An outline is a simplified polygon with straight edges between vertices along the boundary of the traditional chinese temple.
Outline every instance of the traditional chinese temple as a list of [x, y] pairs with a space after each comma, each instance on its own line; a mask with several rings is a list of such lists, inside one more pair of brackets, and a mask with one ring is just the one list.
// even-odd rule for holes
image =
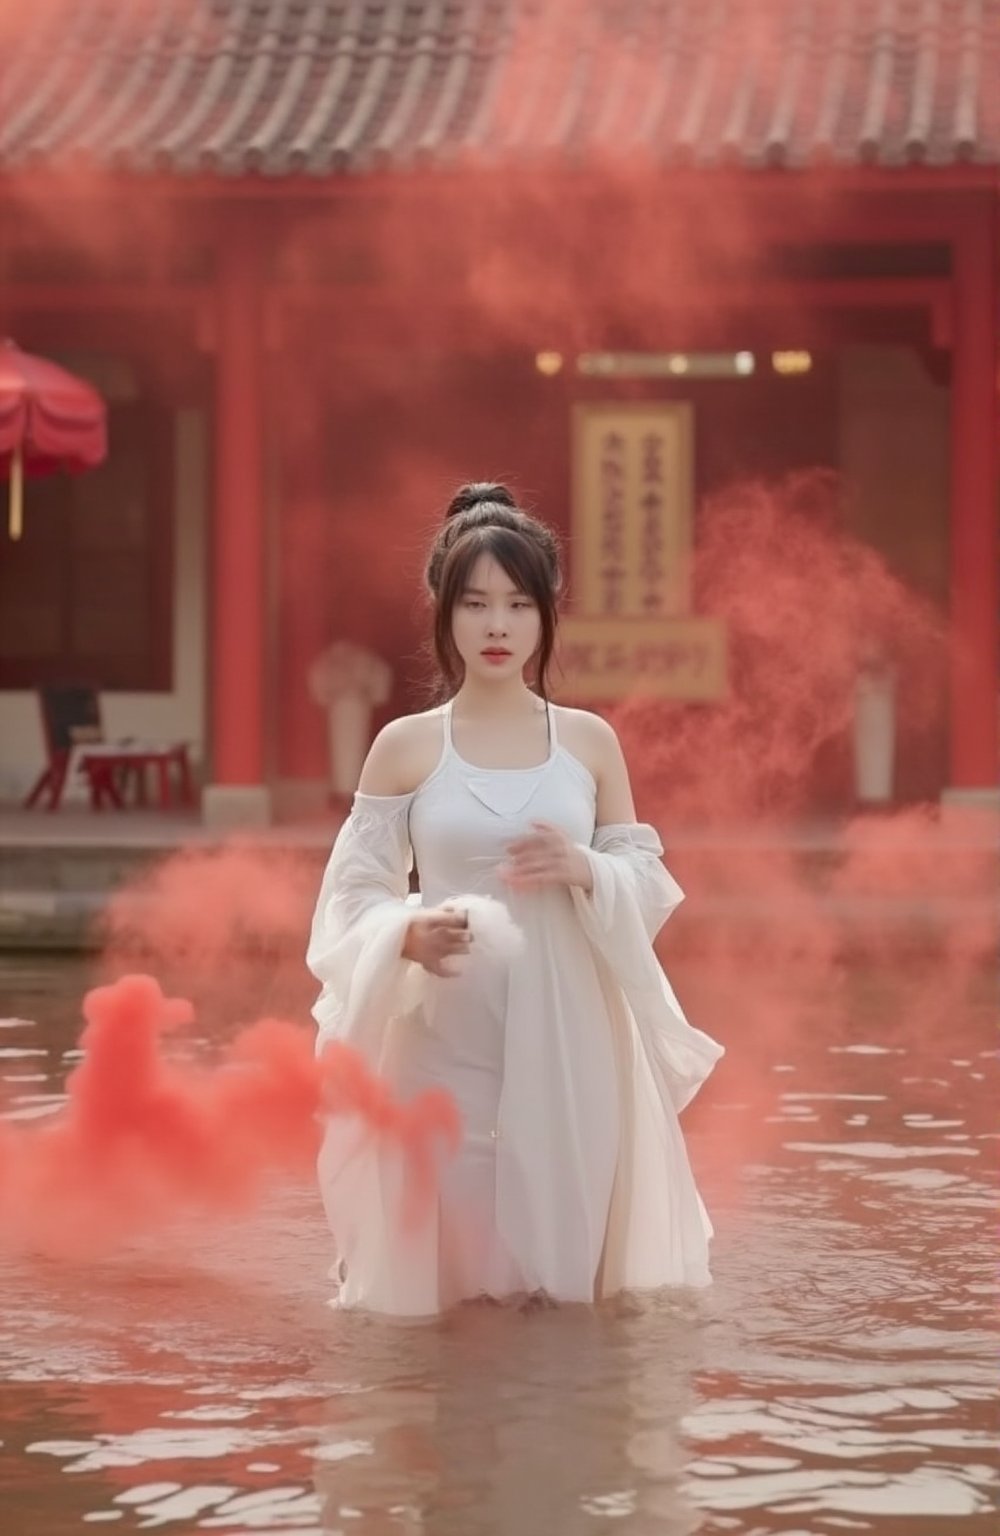
[[[683, 580], [705, 499], [735, 476], [775, 477], [827, 465], [850, 483], [849, 527], [948, 619], [950, 657], [934, 750], [900, 766], [903, 798], [985, 797], [997, 791], [1000, 665], [998, 346], [1000, 330], [1000, 0], [920, 4], [913, 0], [577, 0], [37, 0], [0, 21], [0, 328], [97, 385], [108, 405], [111, 453], [101, 470], [28, 484], [22, 539], [0, 539], [0, 799], [23, 795], [43, 756], [36, 689], [69, 677], [95, 680], [109, 735], [192, 742], [212, 818], [257, 822], [322, 803], [328, 775], [326, 721], [307, 684], [314, 659], [338, 639], [379, 654], [394, 672], [386, 711], [420, 707], [420, 560], [430, 525], [457, 482], [486, 475], [507, 478], [570, 537], [574, 625], [605, 624], [605, 656], [618, 655], [615, 624], [640, 624], [645, 655], [679, 668], [675, 696], [708, 708], [724, 664]], [[690, 656], [703, 682], [683, 682]]]

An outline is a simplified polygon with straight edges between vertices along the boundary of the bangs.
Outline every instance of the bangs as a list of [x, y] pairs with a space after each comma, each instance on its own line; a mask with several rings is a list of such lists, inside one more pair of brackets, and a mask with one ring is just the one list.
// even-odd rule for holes
[[448, 595], [457, 598], [471, 585], [473, 572], [480, 558], [486, 556], [493, 558], [505, 573], [519, 594], [531, 598], [543, 607], [550, 599], [550, 583], [537, 555], [518, 532], [501, 527], [475, 529], [455, 552], [454, 564], [445, 579]]

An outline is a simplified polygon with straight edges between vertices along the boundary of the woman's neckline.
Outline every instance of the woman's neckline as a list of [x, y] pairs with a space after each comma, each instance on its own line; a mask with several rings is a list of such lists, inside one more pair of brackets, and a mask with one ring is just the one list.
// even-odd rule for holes
[[556, 751], [551, 752], [548, 758], [537, 764], [525, 766], [487, 766], [476, 764], [465, 758], [452, 746], [451, 753], [455, 761], [472, 772], [482, 774], [493, 774], [497, 773], [512, 774], [536, 773], [550, 766]]
[[548, 722], [549, 736], [549, 751], [547, 757], [539, 763], [525, 766], [486, 766], [473, 763], [459, 752], [454, 742], [453, 731], [453, 698], [444, 707], [445, 717], [446, 751], [460, 764], [472, 772], [490, 774], [498, 773], [509, 774], [537, 773], [551, 766], [558, 753], [559, 748], [552, 705], [544, 704]]

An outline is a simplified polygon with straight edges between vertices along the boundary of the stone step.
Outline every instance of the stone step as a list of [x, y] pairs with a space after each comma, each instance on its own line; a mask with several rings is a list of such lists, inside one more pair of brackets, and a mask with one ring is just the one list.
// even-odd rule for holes
[[[667, 860], [689, 897], [669, 926], [668, 946], [698, 951], [711, 948], [723, 927], [747, 943], [776, 926], [803, 933], [818, 920], [847, 944], [876, 932], [908, 946], [940, 942], [941, 936], [960, 928], [988, 934], [1000, 927], [1000, 885], [995, 841], [975, 830], [947, 836], [941, 828], [899, 846], [891, 834], [883, 853], [871, 848], [870, 880], [850, 894], [837, 887], [848, 850], [837, 828], [767, 827], [684, 829], [668, 839]], [[236, 846], [248, 847], [265, 877], [270, 859], [286, 881], [291, 859], [303, 901], [302, 933], [336, 828], [330, 825], [275, 828], [240, 843], [226, 842], [199, 825], [159, 820], [25, 817], [0, 818], [0, 949], [94, 949], [101, 945], [100, 919], [110, 900], [125, 888], [138, 885], [170, 856], [208, 858]], [[268, 943], [267, 935], [255, 935], [254, 948]], [[290, 929], [281, 942], [292, 944]], [[141, 909], [142, 895], [131, 895]]]

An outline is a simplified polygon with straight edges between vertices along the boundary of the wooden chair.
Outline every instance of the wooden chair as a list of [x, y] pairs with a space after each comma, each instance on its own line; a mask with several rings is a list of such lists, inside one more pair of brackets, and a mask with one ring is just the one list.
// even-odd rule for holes
[[69, 774], [79, 769], [87, 779], [90, 809], [124, 808], [130, 789], [140, 804], [147, 804], [146, 770], [155, 769], [159, 808], [167, 809], [175, 802], [174, 783], [177, 803], [188, 806], [195, 802], [187, 743], [149, 744], [132, 741], [106, 742], [98, 691], [84, 683], [41, 687], [39, 698], [48, 762], [23, 803], [30, 809], [45, 795], [47, 809], [54, 812], [60, 805]]

